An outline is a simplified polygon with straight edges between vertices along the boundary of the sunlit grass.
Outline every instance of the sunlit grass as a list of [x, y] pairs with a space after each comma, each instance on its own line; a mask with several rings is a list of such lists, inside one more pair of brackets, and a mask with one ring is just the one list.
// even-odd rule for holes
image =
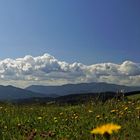
[[[0, 140], [24, 140], [28, 139], [43, 140], [47, 139], [48, 140], [93, 140], [95, 137], [89, 132], [95, 128], [103, 124], [112, 123], [119, 124], [121, 127], [120, 132], [112, 134], [112, 139], [121, 140], [127, 139], [134, 140], [140, 140], [140, 100], [122, 101], [111, 100], [104, 103], [100, 103], [102, 102], [96, 103], [92, 102], [73, 106], [67, 105], [63, 106], [51, 105], [26, 105], [21, 106], [13, 105], [0, 105]], [[100, 140], [100, 136], [95, 138]]]

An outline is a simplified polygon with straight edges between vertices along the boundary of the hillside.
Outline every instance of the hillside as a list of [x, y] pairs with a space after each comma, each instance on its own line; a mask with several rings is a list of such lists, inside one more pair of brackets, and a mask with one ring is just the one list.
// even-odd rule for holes
[[11, 86], [4, 86], [0, 85], [0, 100], [8, 100], [23, 99], [37, 97], [44, 97], [44, 95], [39, 93], [34, 93], [34, 92], [19, 88]]
[[118, 85], [105, 83], [83, 83], [79, 84], [68, 84], [60, 86], [49, 86], [33, 85], [26, 88], [26, 89], [31, 91], [34, 92], [41, 93], [51, 97], [54, 97], [61, 96], [70, 94], [81, 93], [79, 94], [84, 93], [92, 93], [109, 92], [107, 91], [112, 92], [116, 92], [122, 90], [126, 91], [124, 92], [139, 91], [140, 89], [140, 87], [131, 87], [122, 85]]
[[133, 99], [137, 100], [135, 99], [140, 99], [139, 96], [140, 98], [140, 91], [136, 91], [138, 92], [129, 92], [124, 94], [124, 96], [121, 94], [119, 94], [115, 92], [110, 92], [94, 93], [88, 93], [76, 94], [72, 94], [56, 97], [55, 98], [51, 97], [36, 97], [25, 99], [20, 99], [14, 100], [11, 102], [18, 104], [37, 104], [35, 103], [40, 104], [49, 104], [66, 105], [64, 104], [69, 105], [67, 104], [74, 105], [79, 104], [88, 103], [92, 101], [93, 102], [105, 102], [109, 100], [110, 99], [118, 100], [118, 99], [123, 101], [124, 100]]

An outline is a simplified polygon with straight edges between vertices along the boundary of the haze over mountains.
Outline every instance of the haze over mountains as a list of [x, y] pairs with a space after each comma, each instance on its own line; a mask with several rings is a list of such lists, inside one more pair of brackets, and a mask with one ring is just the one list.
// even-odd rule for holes
[[136, 91], [140, 90], [140, 87], [136, 87], [130, 86], [132, 87], [126, 86], [113, 84], [103, 83], [99, 83], [93, 82], [95, 83], [89, 83], [73, 84], [68, 84], [60, 86], [48, 86], [34, 85], [27, 87], [26, 90], [30, 90], [30, 91], [44, 94], [48, 96], [61, 96], [71, 94], [75, 94], [79, 93], [77, 94], [86, 93], [93, 93], [106, 92], [110, 91], [108, 92], [116, 92], [121, 90], [125, 90], [123, 91], [126, 92]]
[[24, 99], [36, 97], [44, 97], [44, 95], [39, 93], [34, 93], [34, 92], [19, 88], [11, 86], [4, 86], [0, 85], [0, 100], [11, 100]]
[[83, 83], [79, 84], [70, 84], [59, 86], [48, 86], [34, 85], [30, 86], [25, 89], [23, 89], [11, 86], [0, 86], [0, 100], [17, 100], [34, 98], [55, 97], [63, 96], [67, 95], [80, 94], [92, 93], [109, 92], [116, 92], [122, 90], [123, 90], [126, 92], [136, 91], [140, 91], [140, 87], [131, 87], [120, 85], [111, 84], [105, 83]]

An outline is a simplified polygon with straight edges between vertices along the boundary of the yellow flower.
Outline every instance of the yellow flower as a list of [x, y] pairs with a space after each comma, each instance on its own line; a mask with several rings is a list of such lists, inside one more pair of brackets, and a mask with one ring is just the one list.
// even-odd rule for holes
[[109, 112], [114, 113], [116, 112], [116, 110], [112, 110]]
[[54, 117], [54, 121], [55, 123], [58, 122], [57, 117]]
[[112, 123], [108, 123], [110, 124], [106, 124], [96, 128], [91, 131], [91, 134], [98, 134], [103, 135], [107, 133], [107, 134], [111, 134], [114, 132], [112, 131], [117, 132], [120, 128], [121, 130], [121, 126], [119, 125], [114, 124]]
[[57, 121], [59, 120], [54, 120], [55, 123], [59, 122]]
[[42, 120], [42, 117], [39, 117], [36, 119], [41, 120]]
[[54, 120], [57, 120], [57, 117], [54, 117]]
[[7, 126], [4, 126], [5, 129], [7, 129]]
[[92, 110], [88, 110], [89, 114], [90, 113], [94, 112]]
[[17, 126], [21, 126], [20, 122], [19, 124], [18, 122]]
[[102, 116], [98, 115], [97, 114], [96, 118], [100, 118]]
[[131, 114], [133, 112], [129, 111], [127, 113]]
[[63, 112], [61, 112], [60, 115], [63, 115]]
[[137, 107], [136, 110], [140, 110], [140, 107]]
[[128, 109], [128, 107], [125, 107], [124, 110], [127, 111]]
[[119, 114], [122, 115], [125, 113], [121, 111], [120, 110]]
[[75, 119], [78, 119], [78, 116], [75, 116]]

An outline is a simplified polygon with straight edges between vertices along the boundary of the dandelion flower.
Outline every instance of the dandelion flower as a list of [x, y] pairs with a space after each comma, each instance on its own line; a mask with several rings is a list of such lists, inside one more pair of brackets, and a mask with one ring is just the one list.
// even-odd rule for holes
[[97, 114], [96, 118], [100, 118], [102, 116], [98, 115]]
[[89, 114], [90, 113], [94, 112], [92, 110], [88, 110]]
[[125, 107], [124, 110], [127, 111], [128, 109], [128, 107]]
[[107, 124], [100, 126], [96, 128], [91, 131], [91, 134], [98, 134], [103, 135], [107, 133], [108, 134], [112, 134], [113, 132], [117, 132], [120, 128], [121, 130], [121, 126], [120, 125], [112, 124], [114, 123], [110, 123], [108, 124]]
[[78, 119], [78, 116], [75, 116], [75, 119]]
[[6, 129], [9, 127], [5, 126], [3, 127]]
[[36, 119], [41, 120], [42, 120], [42, 117], [39, 117]]
[[63, 112], [61, 112], [60, 115], [63, 115]]
[[54, 117], [54, 120], [57, 120], [57, 117]]
[[140, 107], [136, 107], [136, 110], [140, 110]]
[[116, 110], [112, 110], [109, 112], [114, 113], [116, 112]]

